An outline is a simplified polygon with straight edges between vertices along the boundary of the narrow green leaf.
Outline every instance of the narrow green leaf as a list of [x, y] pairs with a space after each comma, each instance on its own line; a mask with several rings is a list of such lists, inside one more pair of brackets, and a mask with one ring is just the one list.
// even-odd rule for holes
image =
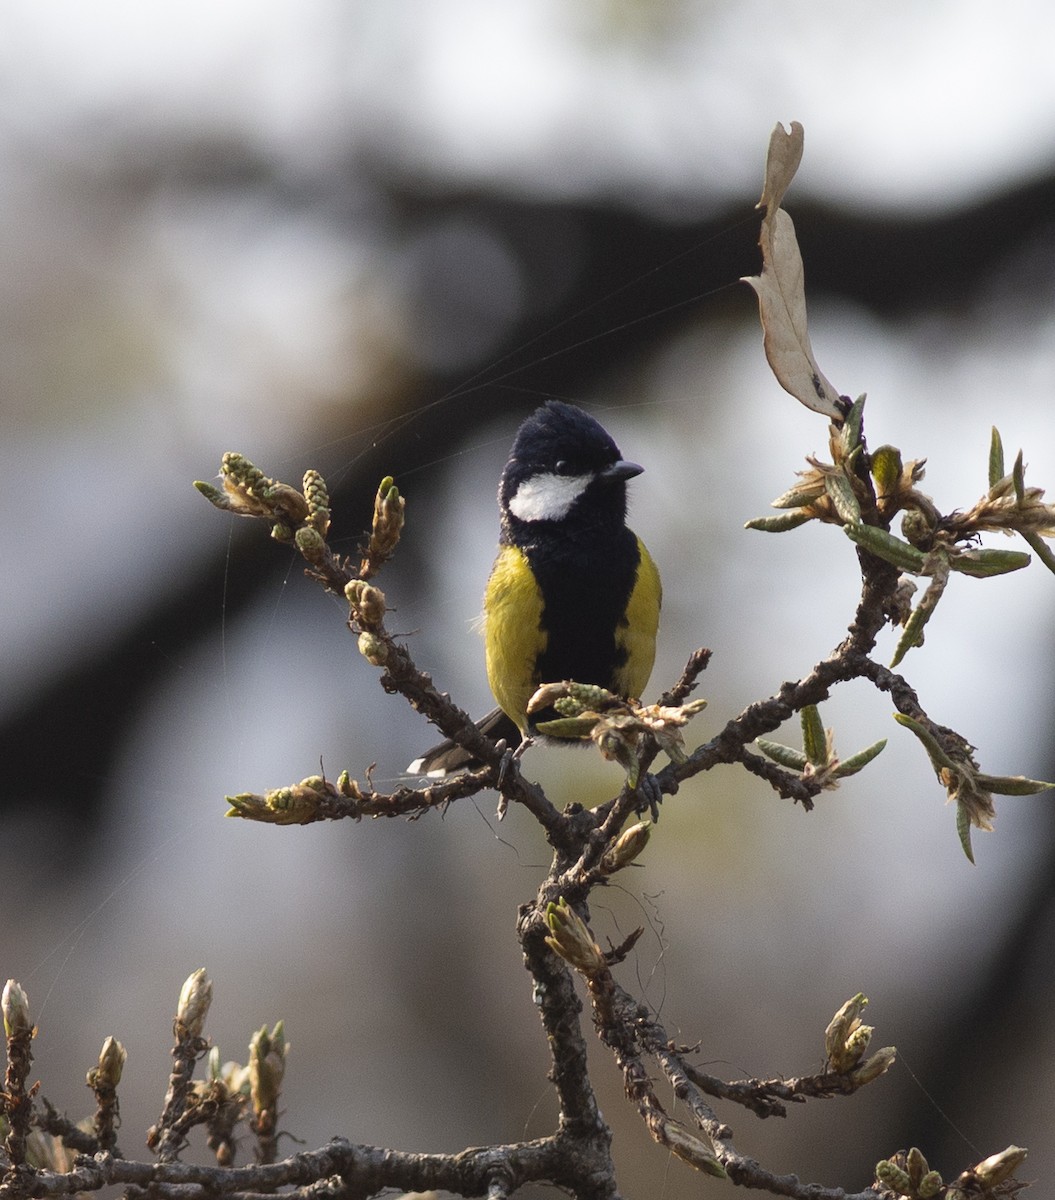
[[1023, 776], [1003, 777], [997, 777], [984, 774], [977, 774], [976, 779], [977, 786], [986, 791], [1002, 795], [1019, 796], [1036, 794], [1054, 788], [1055, 784], [1047, 782], [1030, 779]]
[[819, 487], [812, 485], [804, 485], [791, 488], [771, 502], [771, 507], [783, 510], [807, 506], [815, 501], [820, 493]]
[[882, 752], [888, 742], [885, 738], [876, 742], [847, 759], [840, 762], [834, 772], [836, 778], [847, 778], [859, 772]]
[[781, 532], [788, 531], [808, 522], [813, 517], [810, 513], [801, 509], [772, 516], [753, 519], [745, 523], [745, 528], [768, 532]]
[[1001, 437], [997, 428], [993, 425], [992, 429], [988, 469], [989, 487], [993, 488], [1004, 476], [1004, 454]]
[[933, 607], [918, 605], [911, 613], [897, 644], [894, 655], [890, 663], [891, 668], [898, 666], [910, 649], [921, 646], [924, 640], [923, 630], [933, 611]]
[[886, 531], [875, 526], [863, 524], [843, 525], [843, 532], [858, 545], [902, 570], [911, 573], [920, 574], [925, 564], [925, 557], [922, 551]]
[[949, 565], [952, 570], [977, 578], [993, 577], [1025, 568], [1031, 561], [1031, 556], [1022, 551], [991, 549], [971, 549], [949, 556]]
[[860, 523], [861, 515], [860, 505], [849, 480], [844, 474], [825, 474], [824, 483], [826, 492], [844, 525], [855, 525]]
[[973, 865], [975, 861], [971, 841], [971, 825], [967, 805], [957, 803], [956, 827], [963, 850], [967, 858]]
[[1038, 557], [1051, 572], [1055, 573], [1055, 554], [1042, 537], [1033, 531], [1020, 531], [1021, 535], [1024, 539], [1036, 553]]
[[942, 767], [946, 767], [956, 770], [956, 765], [947, 755], [927, 728], [920, 723], [904, 714], [896, 712], [894, 716], [895, 721], [915, 734], [926, 750], [936, 771]]
[[810, 704], [803, 707], [800, 714], [804, 751], [809, 762], [816, 767], [822, 767], [828, 764], [828, 751], [826, 734], [817, 705]]
[[796, 771], [802, 771], [809, 761], [803, 752], [788, 746], [761, 738], [757, 738], [755, 744], [764, 755], [785, 768]]
[[1012, 473], [1017, 502], [1020, 507], [1024, 504], [1025, 495], [1023, 452], [1021, 449], [1016, 458]]
[[863, 411], [867, 395], [861, 394], [854, 402], [845, 420], [844, 427], [847, 447], [852, 450], [861, 444], [861, 433], [863, 421]]

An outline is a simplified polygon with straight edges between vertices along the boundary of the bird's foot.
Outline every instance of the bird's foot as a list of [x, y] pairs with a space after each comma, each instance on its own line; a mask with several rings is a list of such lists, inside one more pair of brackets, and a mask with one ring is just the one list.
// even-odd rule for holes
[[662, 802], [663, 794], [656, 776], [650, 773], [645, 773], [639, 780], [635, 790], [636, 794], [635, 811], [638, 815], [642, 815], [647, 809], [654, 824], [658, 822], [659, 812], [659, 806]]
[[501, 750], [502, 754], [497, 773], [495, 786], [500, 793], [496, 814], [497, 819], [501, 821], [504, 817], [508, 807], [508, 799], [502, 792], [504, 785], [519, 770], [518, 761], [525, 750], [532, 743], [530, 738], [526, 738], [514, 749], [510, 749], [505, 739], [501, 739], [496, 743], [496, 747]]

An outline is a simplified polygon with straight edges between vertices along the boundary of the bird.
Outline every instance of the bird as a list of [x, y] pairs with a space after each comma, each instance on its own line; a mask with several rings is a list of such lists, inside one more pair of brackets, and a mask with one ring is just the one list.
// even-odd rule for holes
[[[481, 732], [514, 748], [536, 735], [536, 726], [559, 715], [551, 708], [528, 715], [527, 702], [541, 684], [568, 680], [600, 686], [625, 698], [639, 698], [653, 668], [662, 594], [659, 571], [643, 543], [626, 524], [627, 481], [641, 474], [644, 468], [623, 458], [614, 440], [598, 421], [574, 404], [549, 399], [519, 426], [497, 491], [500, 520], [499, 547], [484, 594], [483, 623], [487, 677], [498, 707], [476, 723]], [[430, 750], [410, 764], [409, 773], [440, 776], [478, 764], [467, 751], [448, 741]]]

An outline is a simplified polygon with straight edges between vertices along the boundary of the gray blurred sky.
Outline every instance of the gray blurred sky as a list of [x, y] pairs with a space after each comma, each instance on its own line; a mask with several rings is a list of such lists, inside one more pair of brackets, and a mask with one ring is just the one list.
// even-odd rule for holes
[[[1051, 172], [1055, 148], [1054, 15], [1040, 0], [859, 3], [483, 3], [25, 3], [0, 4], [0, 465], [8, 518], [0, 530], [0, 704], [10, 709], [84, 646], [110, 637], [174, 576], [223, 546], [231, 528], [188, 488], [234, 448], [293, 481], [320, 457], [345, 468], [358, 451], [355, 414], [436, 364], [454, 373], [518, 320], [523, 266], [494, 234], [441, 220], [412, 228], [387, 206], [377, 181], [394, 178], [424, 198], [471, 189], [528, 200], [612, 203], [682, 221], [756, 198], [767, 137], [777, 119], [806, 125], [806, 159], [791, 195], [865, 213], [949, 212]], [[79, 1075], [107, 1033], [130, 1043], [125, 1151], [134, 1154], [163, 1088], [168, 1017], [184, 975], [204, 963], [217, 980], [216, 1038], [235, 1057], [254, 1026], [285, 1016], [293, 1046], [288, 1127], [314, 1144], [335, 1132], [410, 1148], [448, 1148], [545, 1130], [530, 1110], [545, 1092], [543, 1053], [511, 937], [516, 903], [532, 894], [545, 853], [533, 829], [512, 813], [500, 844], [472, 805], [420, 824], [278, 831], [221, 821], [223, 792], [278, 786], [317, 769], [393, 772], [430, 738], [419, 719], [380, 696], [333, 608], [292, 573], [286, 584], [178, 661], [140, 715], [109, 785], [106, 852], [91, 873], [70, 882], [23, 858], [24, 823], [12, 817], [0, 853], [8, 880], [46, 893], [0, 936], [3, 966], [41, 1002], [39, 1056], [46, 1095], [79, 1111]], [[884, 759], [805, 818], [729, 772], [705, 779], [668, 805], [642, 877], [613, 899], [612, 924], [660, 923], [671, 952], [646, 945], [639, 966], [668, 1022], [736, 1072], [793, 1073], [817, 1067], [824, 1021], [849, 994], [868, 991], [881, 1038], [923, 1055], [937, 998], [978, 965], [1033, 858], [1040, 801], [1002, 801], [995, 835], [976, 835], [977, 869], [967, 867], [923, 756], [890, 728], [889, 705], [862, 692], [836, 698], [831, 715], [846, 751], [890, 733]], [[687, 326], [600, 394], [580, 395], [647, 471], [633, 488], [633, 521], [663, 564], [668, 602], [655, 684], [664, 687], [699, 641], [717, 649], [699, 734], [825, 654], [853, 612], [854, 562], [824, 529], [773, 539], [740, 532], [826, 439], [822, 423], [783, 394], [768, 375], [748, 303], [742, 320]], [[817, 359], [838, 388], [870, 394], [870, 439], [930, 460], [926, 485], [944, 509], [969, 504], [983, 491], [990, 422], [999, 422], [1010, 452], [1025, 446], [1030, 482], [1055, 484], [1055, 306], [1047, 293], [1020, 295], [1013, 261], [968, 310], [887, 322], [844, 305], [816, 303], [810, 314]], [[986, 584], [957, 579], [926, 647], [905, 665], [935, 717], [971, 737], [992, 772], [1043, 772], [1050, 714], [1026, 683], [1050, 641], [1055, 582], [1037, 570]], [[455, 535], [420, 539], [428, 576], [393, 573], [401, 629], [423, 629], [414, 649], [466, 706], [488, 705], [473, 619], [495, 541], [493, 490], [516, 421], [469, 429], [450, 484], [409, 504]], [[736, 1122], [741, 1145], [827, 1183], [863, 1186], [894, 1119], [863, 1101], [840, 1114], [798, 1114], [780, 1131]], [[1049, 1132], [1023, 1109], [950, 1114], [985, 1154], [1015, 1140], [1036, 1148], [1034, 1176], [1055, 1171]], [[414, 298], [432, 260], [464, 259], [463, 295], [483, 297], [466, 329], [424, 326]], [[629, 1126], [619, 1133], [637, 1194], [703, 1195]], [[832, 1143], [853, 1145], [858, 1178], [834, 1178]], [[1053, 1081], [1050, 1054], [1021, 1089], [1028, 1102]], [[516, 1087], [479, 1083], [494, 1063], [516, 1062]], [[618, 780], [599, 766], [589, 794], [603, 800]], [[510, 1023], [512, 1041], [474, 1010]], [[261, 563], [281, 553], [260, 534]]]

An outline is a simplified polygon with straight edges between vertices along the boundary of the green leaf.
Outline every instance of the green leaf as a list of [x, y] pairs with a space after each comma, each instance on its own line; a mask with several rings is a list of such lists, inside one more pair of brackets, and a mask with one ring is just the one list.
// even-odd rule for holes
[[871, 472], [877, 486], [879, 497], [884, 498], [892, 494], [900, 479], [903, 467], [901, 452], [893, 445], [882, 445], [871, 454]]
[[949, 565], [952, 570], [977, 578], [993, 577], [1025, 568], [1031, 561], [1031, 556], [1022, 551], [991, 549], [972, 549], [949, 556]]
[[890, 663], [891, 668], [897, 667], [901, 662], [909, 650], [923, 644], [923, 630], [934, 610], [933, 606], [927, 607], [919, 604], [911, 613], [905, 625]]
[[975, 863], [971, 841], [971, 824], [967, 806], [962, 803], [957, 803], [956, 827], [963, 850], [968, 860], [973, 864]]
[[810, 704], [803, 707], [800, 714], [804, 750], [808, 760], [815, 767], [825, 766], [828, 762], [828, 750], [826, 734], [817, 705]]
[[997, 777], [984, 774], [976, 774], [976, 782], [979, 788], [992, 793], [1014, 796], [1031, 795], [1055, 788], [1055, 784], [1047, 782], [1030, 779], [1023, 776], [1003, 777]]
[[848, 448], [852, 450], [860, 445], [863, 420], [863, 411], [867, 395], [861, 394], [854, 402], [845, 420], [844, 427], [844, 434]]
[[803, 771], [809, 760], [803, 752], [788, 746], [761, 738], [757, 738], [755, 743], [757, 747], [764, 755], [785, 768], [798, 772]]
[[1012, 472], [1012, 477], [1015, 490], [1017, 503], [1020, 507], [1024, 504], [1025, 496], [1023, 450], [1019, 450]]
[[839, 763], [834, 772], [835, 778], [847, 778], [859, 772], [882, 752], [887, 743], [887, 739], [883, 738]]
[[841, 474], [825, 474], [824, 483], [826, 492], [844, 525], [855, 525], [860, 523], [861, 517], [860, 505], [849, 480], [845, 475]]
[[1001, 437], [997, 428], [993, 425], [992, 429], [988, 469], [989, 487], [993, 488], [1004, 476], [1004, 455]]
[[875, 526], [863, 524], [848, 524], [843, 526], [844, 533], [858, 545], [902, 570], [916, 574], [922, 573], [925, 563], [925, 555], [919, 550], [886, 531]]
[[1055, 574], [1055, 554], [1041, 536], [1031, 531], [1024, 531], [1020, 530], [1021, 536], [1036, 553], [1041, 562], [1051, 571]]
[[795, 528], [812, 520], [812, 514], [802, 509], [771, 516], [753, 519], [745, 523], [745, 528], [768, 532], [784, 532]]
[[902, 713], [894, 712], [894, 718], [899, 724], [913, 732], [927, 752], [936, 771], [943, 767], [955, 770], [957, 765], [950, 759], [930, 732], [925, 726]]

